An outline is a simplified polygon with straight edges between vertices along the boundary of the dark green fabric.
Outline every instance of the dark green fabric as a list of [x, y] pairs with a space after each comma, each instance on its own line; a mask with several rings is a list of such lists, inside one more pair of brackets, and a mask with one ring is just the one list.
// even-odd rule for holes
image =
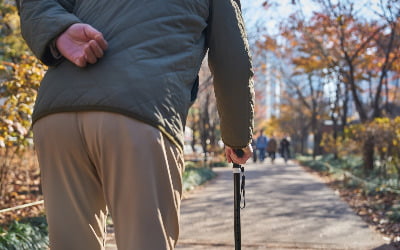
[[[213, 0], [208, 39], [209, 52], [208, 56], [210, 69], [213, 74], [214, 86], [221, 123], [221, 131], [225, 144], [237, 148], [243, 147], [251, 141], [252, 133], [249, 129], [250, 127], [249, 122], [253, 120], [254, 100], [253, 84], [251, 79], [253, 75], [251, 61], [249, 58], [249, 48], [247, 42], [244, 24], [241, 16], [240, 7], [237, 2], [222, 0]], [[248, 131], [247, 135], [244, 131]]]
[[54, 65], [57, 61], [51, 55], [49, 45], [52, 41], [55, 38], [72, 24], [81, 22], [79, 18], [75, 15], [67, 12], [57, 1], [31, 0], [22, 0], [20, 7], [20, 14], [22, 34], [27, 43], [30, 47], [35, 55], [37, 55], [42, 62], [47, 65]]
[[[236, 2], [227, 0], [121, 0], [117, 1], [103, 0], [23, 0], [20, 10], [22, 33], [29, 46], [37, 57], [50, 67], [43, 80], [40, 87], [33, 115], [33, 122], [48, 114], [59, 112], [80, 111], [107, 111], [121, 113], [150, 124], [160, 129], [179, 145], [183, 146], [183, 133], [188, 109], [192, 103], [192, 89], [205, 54], [209, 47], [209, 61], [214, 77], [214, 82], [221, 122], [223, 140], [227, 145], [237, 148], [246, 146], [251, 140], [254, 99], [250, 58], [244, 35], [244, 29], [239, 8]], [[95, 64], [80, 69], [65, 59], [60, 63], [52, 57], [49, 51], [49, 44], [70, 25], [79, 22], [87, 23], [102, 32], [109, 45], [104, 57]]]

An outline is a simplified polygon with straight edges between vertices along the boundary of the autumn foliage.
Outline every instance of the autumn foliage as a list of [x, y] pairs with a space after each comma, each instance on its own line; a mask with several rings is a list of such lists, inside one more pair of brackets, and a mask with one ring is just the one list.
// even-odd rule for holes
[[[295, 1], [296, 8], [289, 17], [283, 18], [279, 26], [278, 35], [265, 34], [264, 39], [257, 43], [260, 50], [268, 51], [270, 60], [266, 65], [273, 64], [281, 64], [283, 88], [281, 107], [281, 117], [282, 127], [286, 127], [288, 132], [294, 139], [298, 152], [304, 153], [304, 144], [311, 133], [314, 139], [313, 155], [323, 154], [323, 150], [320, 146], [323, 134], [329, 131], [334, 140], [343, 136], [349, 124], [358, 123], [367, 125], [376, 118], [400, 116], [400, 105], [399, 98], [400, 84], [400, 5], [394, 1], [370, 1], [368, 6], [349, 0], [338, 1], [324, 0], [314, 0], [314, 11], [306, 14], [301, 7], [301, 1]], [[362, 154], [370, 157], [365, 157], [365, 171], [372, 171], [374, 160], [373, 150], [376, 146], [371, 143], [371, 139], [365, 139], [364, 144], [358, 147], [363, 150]], [[263, 6], [270, 6], [265, 12], [273, 11], [273, 0]], [[299, 128], [295, 130], [285, 124], [294, 124]], [[301, 124], [298, 123], [301, 116]]]
[[[40, 174], [33, 151], [32, 135], [31, 130], [31, 117], [33, 107], [40, 81], [43, 76], [46, 69], [36, 58], [31, 55], [25, 44], [19, 34], [19, 21], [17, 11], [13, 3], [6, 1], [0, 1], [0, 88], [0, 209], [8, 208], [27, 203], [41, 199], [40, 190]], [[25, 209], [0, 214], [0, 224], [41, 213], [43, 208], [34, 207]]]

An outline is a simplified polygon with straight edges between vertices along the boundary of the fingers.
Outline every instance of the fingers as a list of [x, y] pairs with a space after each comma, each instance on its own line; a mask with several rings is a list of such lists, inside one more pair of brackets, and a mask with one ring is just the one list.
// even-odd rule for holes
[[63, 56], [79, 67], [85, 67], [89, 64], [95, 64], [100, 58], [104, 56], [104, 51], [108, 48], [108, 44], [101, 33], [88, 24], [78, 23], [72, 25], [62, 34], [57, 38], [56, 43], [58, 49]]
[[245, 164], [248, 158], [247, 159], [245, 154], [241, 157], [239, 158], [234, 152], [232, 155], [231, 153], [231, 158], [232, 162], [239, 164]]
[[231, 155], [233, 151], [230, 147], [226, 147], [225, 150], [225, 155], [228, 162], [229, 163], [231, 163], [232, 162]]
[[94, 64], [104, 55], [104, 51], [99, 44], [95, 40], [91, 40], [86, 44], [84, 45], [82, 50], [83, 50], [82, 54], [76, 58], [74, 63], [79, 67], [85, 67], [88, 63], [90, 64]]
[[98, 43], [98, 42], [93, 40], [89, 42], [89, 45], [91, 53], [97, 58], [99, 58], [103, 57], [104, 53], [104, 51]]
[[87, 63], [87, 62], [84, 56], [79, 56], [81, 57], [78, 57], [72, 61], [76, 66], [81, 67], [86, 67]]
[[105, 40], [103, 39], [101, 34], [94, 39], [95, 40], [90, 40], [84, 49], [85, 57], [87, 63], [94, 64], [104, 55], [104, 51], [107, 47], [108, 46]]
[[96, 41], [92, 40], [84, 47], [84, 52], [85, 60], [86, 62], [92, 64], [96, 63], [98, 59], [102, 57], [104, 53], [103, 51], [97, 43]]
[[225, 152], [226, 158], [229, 163], [233, 162], [239, 164], [245, 164], [247, 161], [252, 155], [252, 148], [250, 145], [242, 149], [244, 153], [242, 157], [238, 157], [234, 151], [233, 149], [228, 146], [225, 147]]
[[107, 49], [108, 48], [108, 44], [106, 40], [104, 38], [102, 34], [101, 33], [97, 35], [94, 39], [97, 43], [98, 45], [103, 51]]
[[96, 42], [96, 46], [103, 51], [107, 49], [108, 45], [107, 41], [104, 39], [103, 34], [91, 26], [89, 25], [85, 25], [84, 28], [84, 32], [88, 40]]

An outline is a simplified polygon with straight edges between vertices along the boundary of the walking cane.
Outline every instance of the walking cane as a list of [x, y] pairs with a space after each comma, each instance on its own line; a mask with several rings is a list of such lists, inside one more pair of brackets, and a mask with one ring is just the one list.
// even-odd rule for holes
[[[241, 199], [241, 194], [243, 191], [243, 199], [244, 197], [244, 186], [245, 182], [244, 169], [245, 168], [240, 165], [235, 163], [233, 163], [233, 169], [234, 191], [234, 232], [235, 246], [235, 250], [241, 250], [241, 228], [240, 219]], [[244, 153], [241, 149], [237, 149], [239, 150], [234, 150], [236, 154], [238, 157], [242, 157]], [[245, 204], [245, 202], [243, 207], [244, 209]], [[240, 177], [241, 177], [242, 175], [242, 181]]]

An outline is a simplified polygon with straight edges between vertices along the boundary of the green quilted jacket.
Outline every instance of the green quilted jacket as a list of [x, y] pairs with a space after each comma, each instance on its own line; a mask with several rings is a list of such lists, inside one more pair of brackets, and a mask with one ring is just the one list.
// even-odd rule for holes
[[[235, 148], [242, 148], [251, 141], [253, 125], [254, 93], [252, 81], [252, 67], [244, 27], [238, 2], [231, 0], [20, 0], [20, 15], [22, 35], [33, 52], [49, 68], [42, 81], [35, 105], [32, 122], [52, 113], [78, 111], [103, 111], [116, 112], [140, 120], [158, 128], [181, 148], [183, 144], [183, 133], [188, 110], [194, 100], [198, 72], [205, 55], [208, 51], [209, 66], [213, 75], [215, 92], [221, 123], [222, 138], [225, 144]], [[50, 45], [60, 34], [72, 24], [81, 22], [89, 24], [102, 32], [109, 45], [104, 56], [95, 64], [82, 68], [77, 67], [67, 60], [54, 58], [50, 50]]]

